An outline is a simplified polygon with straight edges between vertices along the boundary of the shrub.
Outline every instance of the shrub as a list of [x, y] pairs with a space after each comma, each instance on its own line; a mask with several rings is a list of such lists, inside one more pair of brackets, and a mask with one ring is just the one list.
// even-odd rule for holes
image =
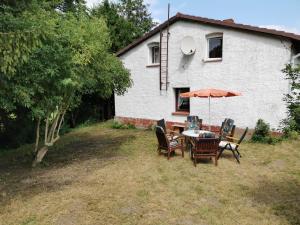
[[270, 125], [265, 122], [261, 119], [259, 119], [256, 124], [255, 130], [253, 135], [251, 139], [252, 141], [256, 142], [260, 142], [267, 143], [270, 136]]
[[[275, 144], [282, 141], [283, 139], [283, 137], [275, 137], [271, 135], [270, 129], [270, 125], [263, 120], [261, 119], [259, 119], [256, 124], [255, 130], [253, 135], [251, 139], [254, 142], [270, 144]], [[295, 137], [295, 134], [293, 134], [294, 136], [292, 137]], [[285, 138], [287, 138], [286, 136]]]

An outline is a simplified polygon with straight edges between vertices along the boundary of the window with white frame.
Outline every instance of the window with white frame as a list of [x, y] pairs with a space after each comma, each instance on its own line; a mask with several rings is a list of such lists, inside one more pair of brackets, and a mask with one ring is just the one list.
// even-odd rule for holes
[[149, 50], [149, 64], [152, 65], [159, 64], [160, 62], [160, 53], [159, 44], [158, 42], [155, 42], [148, 44]]
[[207, 36], [207, 58], [210, 59], [221, 59], [223, 54], [223, 35], [221, 34], [212, 34]]

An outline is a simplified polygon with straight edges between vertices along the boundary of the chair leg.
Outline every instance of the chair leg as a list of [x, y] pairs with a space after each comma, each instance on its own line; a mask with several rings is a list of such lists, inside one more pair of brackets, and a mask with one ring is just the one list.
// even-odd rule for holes
[[232, 148], [231, 150], [238, 163], [240, 163], [238, 155], [236, 155], [234, 150]]
[[169, 160], [170, 159], [170, 155], [171, 151], [169, 150], [168, 149], [168, 154], [167, 159]]
[[218, 160], [222, 154], [224, 150], [223, 147], [222, 150], [221, 148], [217, 157]]
[[237, 148], [236, 150], [240, 158], [242, 157], [239, 151], [238, 150]]
[[189, 151], [190, 159], [193, 160], [193, 154], [192, 149], [187, 150]]
[[182, 153], [182, 157], [184, 157], [184, 148], [182, 147], [181, 149]]
[[196, 161], [196, 158], [194, 157], [193, 161], [194, 163], [195, 168], [197, 163]]
[[215, 166], [219, 165], [218, 164], [217, 154], [216, 153], [215, 160]]

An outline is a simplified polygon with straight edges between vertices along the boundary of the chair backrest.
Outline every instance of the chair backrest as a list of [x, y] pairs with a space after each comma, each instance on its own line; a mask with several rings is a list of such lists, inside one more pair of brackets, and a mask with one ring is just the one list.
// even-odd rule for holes
[[220, 136], [221, 140], [227, 139], [226, 138], [226, 136], [230, 136], [232, 133], [232, 131], [234, 127], [234, 120], [230, 119], [231, 118], [226, 118], [222, 124], [220, 132]]
[[166, 131], [166, 127], [165, 120], [163, 119], [157, 121], [157, 126], [161, 127], [161, 129], [162, 127], [165, 133]]
[[189, 122], [193, 122], [198, 121], [199, 117], [198, 119], [198, 116], [187, 116], [187, 121]]
[[169, 142], [167, 137], [165, 133], [163, 128], [159, 126], [156, 126], [155, 130], [159, 146], [162, 148], [169, 148]]
[[220, 142], [219, 138], [198, 138], [196, 142], [196, 148], [193, 150], [196, 151], [198, 153], [216, 153], [218, 150], [219, 142]]
[[197, 127], [200, 129], [202, 129], [202, 120], [201, 118], [200, 120], [198, 116], [187, 116], [187, 122], [188, 124], [187, 129], [195, 129]]
[[248, 127], [247, 127], [242, 135], [239, 140], [238, 143], [239, 144], [242, 142], [246, 135], [248, 131]]

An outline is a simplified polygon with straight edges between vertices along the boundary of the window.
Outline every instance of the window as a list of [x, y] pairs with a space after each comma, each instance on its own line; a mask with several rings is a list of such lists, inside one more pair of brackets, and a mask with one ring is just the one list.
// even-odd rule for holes
[[148, 45], [149, 49], [149, 62], [150, 66], [152, 64], [159, 64], [160, 58], [159, 60], [160, 56], [160, 54], [159, 43], [157, 42], [153, 42], [155, 43], [151, 43]]
[[211, 35], [207, 37], [208, 43], [208, 58], [211, 59], [218, 59], [222, 58], [223, 36], [219, 34], [220, 35]]
[[175, 88], [175, 101], [176, 107], [175, 105], [176, 112], [189, 112], [190, 110], [190, 99], [188, 98], [181, 98], [180, 95], [182, 93], [188, 92], [191, 90], [188, 88]]

